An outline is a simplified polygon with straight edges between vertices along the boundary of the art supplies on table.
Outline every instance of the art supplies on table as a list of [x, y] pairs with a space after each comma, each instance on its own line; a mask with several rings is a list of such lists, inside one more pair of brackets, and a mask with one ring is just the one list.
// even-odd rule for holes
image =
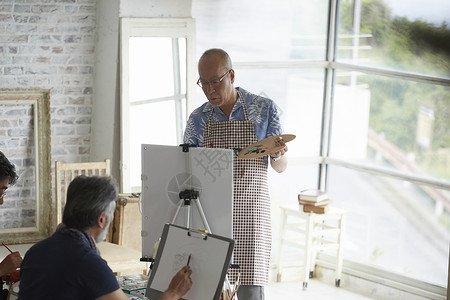
[[144, 294], [148, 283], [148, 276], [141, 274], [138, 274], [134, 275], [127, 275], [121, 276], [117, 278], [119, 283], [119, 285], [124, 292], [124, 293], [129, 294], [144, 292]]
[[226, 276], [222, 293], [220, 300], [238, 300], [238, 297], [237, 292], [240, 285], [240, 274], [238, 274], [236, 279], [235, 280], [234, 284], [231, 284], [228, 278], [228, 276]]

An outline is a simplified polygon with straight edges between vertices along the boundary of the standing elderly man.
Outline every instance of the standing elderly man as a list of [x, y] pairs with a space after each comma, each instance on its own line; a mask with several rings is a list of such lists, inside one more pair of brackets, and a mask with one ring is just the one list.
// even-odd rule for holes
[[[282, 133], [277, 107], [272, 100], [253, 94], [239, 87], [234, 88], [235, 73], [229, 56], [223, 49], [209, 49], [201, 57], [198, 64], [199, 79], [197, 83], [202, 89], [208, 101], [198, 108], [190, 115], [184, 135], [184, 143], [193, 144], [197, 146], [215, 148], [243, 149], [249, 145], [265, 138], [278, 135]], [[280, 151], [261, 158], [243, 160], [234, 155], [233, 164], [233, 236], [235, 240], [234, 263], [240, 265], [241, 285], [238, 291], [238, 298], [248, 300], [264, 299], [264, 287], [268, 282], [268, 277], [271, 243], [270, 201], [267, 183], [267, 168], [269, 160], [272, 168], [278, 172], [283, 172], [287, 166], [287, 160], [284, 154], [288, 151], [283, 139], [276, 138], [276, 144], [284, 147]], [[230, 269], [229, 278], [233, 280], [237, 271]]]
[[[96, 244], [104, 240], [113, 217], [117, 195], [117, 187], [110, 177], [87, 176], [78, 176], [70, 183], [67, 193], [67, 200], [63, 214], [63, 222], [52, 236], [36, 244], [26, 253], [21, 268], [21, 279], [19, 289], [19, 299], [23, 300], [82, 299], [112, 300], [129, 300], [120, 288], [116, 278], [106, 262], [100, 256]], [[173, 277], [167, 290], [161, 295], [160, 300], [172, 300], [181, 298], [190, 288], [192, 284], [190, 276], [192, 271], [189, 266], [185, 266]]]
[[[6, 195], [6, 191], [10, 185], [14, 185], [18, 179], [18, 175], [16, 174], [15, 167], [6, 157], [0, 150], [0, 205], [4, 204], [4, 196]], [[19, 268], [22, 261], [22, 258], [19, 252], [13, 252], [4, 258], [0, 265], [0, 276], [13, 273]], [[6, 299], [7, 295], [7, 290], [3, 291], [2, 287], [4, 282], [0, 280], [1, 285], [0, 288], [0, 300]]]

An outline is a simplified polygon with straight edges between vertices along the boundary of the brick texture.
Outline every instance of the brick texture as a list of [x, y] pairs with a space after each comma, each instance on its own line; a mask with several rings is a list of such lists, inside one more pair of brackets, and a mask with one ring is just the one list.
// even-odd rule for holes
[[[0, 5], [0, 89], [49, 89], [51, 101], [51, 121], [52, 161], [59, 160], [67, 162], [87, 161], [89, 159], [91, 132], [91, 117], [93, 96], [94, 46], [96, 28], [95, 21], [95, 0], [1, 0]], [[8, 193], [4, 205], [0, 207], [0, 228], [12, 228], [34, 226], [36, 222], [34, 208], [34, 183], [35, 173], [33, 157], [35, 143], [29, 131], [29, 123], [33, 123], [30, 108], [0, 105], [0, 150], [4, 152], [17, 167], [20, 178], [18, 182]]]

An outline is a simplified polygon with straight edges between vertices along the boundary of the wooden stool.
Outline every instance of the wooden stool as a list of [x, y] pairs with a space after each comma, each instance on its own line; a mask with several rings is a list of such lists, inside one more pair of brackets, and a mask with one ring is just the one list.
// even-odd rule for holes
[[[281, 281], [282, 270], [283, 248], [287, 245], [304, 249], [304, 274], [303, 289], [307, 288], [309, 278], [312, 278], [318, 251], [333, 249], [337, 249], [337, 260], [335, 274], [335, 285], [339, 287], [341, 278], [343, 259], [343, 238], [345, 226], [345, 219], [346, 211], [333, 207], [325, 214], [305, 213], [299, 209], [295, 209], [286, 207], [280, 207], [282, 214], [282, 224], [279, 247], [277, 270], [277, 281]], [[303, 233], [305, 236], [304, 243], [300, 242], [297, 237], [295, 240], [285, 236], [288, 231], [293, 231], [297, 233]], [[330, 220], [337, 220], [337, 224], [330, 225]], [[296, 222], [288, 222], [288, 219], [294, 219]]]

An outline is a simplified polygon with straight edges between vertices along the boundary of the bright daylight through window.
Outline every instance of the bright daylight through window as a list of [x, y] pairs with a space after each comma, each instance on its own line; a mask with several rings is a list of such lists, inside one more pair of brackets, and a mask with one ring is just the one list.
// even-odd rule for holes
[[194, 23], [192, 19], [136, 19], [122, 18], [121, 23], [121, 139], [121, 191], [126, 192], [140, 192], [141, 180], [141, 144], [177, 145], [181, 144], [186, 112], [187, 98], [195, 86], [194, 79], [188, 66], [194, 66]]
[[[345, 260], [442, 286], [447, 286], [448, 246], [450, 234], [450, 108], [450, 5], [441, 1], [371, 0], [338, 1], [335, 17], [327, 36], [330, 1], [279, 1], [276, 5], [270, 1], [263, 1], [257, 6], [241, 1], [219, 1], [193, 0], [193, 14], [197, 24], [197, 58], [205, 50], [212, 47], [224, 48], [231, 55], [236, 73], [236, 85], [264, 94], [273, 99], [281, 109], [285, 132], [296, 134], [298, 138], [289, 144], [289, 168], [285, 173], [270, 176], [271, 195], [275, 210], [273, 217], [274, 231], [277, 231], [277, 206], [281, 204], [296, 205], [296, 196], [301, 189], [317, 186], [319, 178], [325, 178], [326, 186], [334, 205], [348, 211], [347, 235], [344, 254]], [[325, 157], [327, 174], [319, 173], [320, 156]], [[205, 100], [200, 90], [196, 99], [200, 103]]]
[[[131, 46], [143, 42], [139, 38], [131, 39], [129, 44], [134, 50], [129, 62], [133, 69], [141, 69], [142, 75], [130, 75], [129, 97], [130, 114], [124, 122], [135, 136], [131, 148], [140, 150], [140, 142], [177, 145], [184, 125], [184, 117], [206, 100], [201, 88], [196, 85], [189, 95], [189, 85], [194, 85], [198, 77], [182, 75], [190, 68], [196, 68], [196, 62], [202, 53], [209, 48], [223, 48], [230, 54], [235, 72], [235, 85], [273, 99], [280, 110], [285, 133], [295, 134], [297, 138], [289, 143], [288, 170], [281, 174], [269, 173], [272, 208], [273, 232], [279, 230], [278, 205], [296, 206], [298, 192], [307, 188], [325, 188], [336, 206], [348, 212], [344, 250], [344, 267], [353, 266], [358, 273], [376, 270], [375, 274], [390, 279], [424, 283], [441, 288], [446, 288], [450, 234], [450, 66], [450, 1], [434, 0], [320, 0], [316, 1], [282, 0], [276, 2], [264, 0], [258, 2], [231, 0], [224, 1], [192, 0], [192, 16], [195, 20], [195, 62], [189, 61], [189, 41], [175, 45], [173, 39], [158, 38], [162, 51], [154, 55], [154, 46]], [[126, 157], [135, 168], [139, 167], [139, 153], [127, 152]], [[155, 124], [143, 115], [164, 116], [164, 127], [159, 121]], [[176, 51], [188, 59], [186, 66], [176, 64], [187, 59], [176, 59]], [[156, 73], [150, 65], [168, 62]], [[276, 262], [277, 252], [275, 233], [272, 260]], [[131, 128], [144, 128], [142, 137]], [[336, 252], [326, 253], [319, 257], [325, 260]], [[162, 137], [148, 136], [149, 132], [160, 132]], [[160, 82], [164, 77], [169, 85]]]

